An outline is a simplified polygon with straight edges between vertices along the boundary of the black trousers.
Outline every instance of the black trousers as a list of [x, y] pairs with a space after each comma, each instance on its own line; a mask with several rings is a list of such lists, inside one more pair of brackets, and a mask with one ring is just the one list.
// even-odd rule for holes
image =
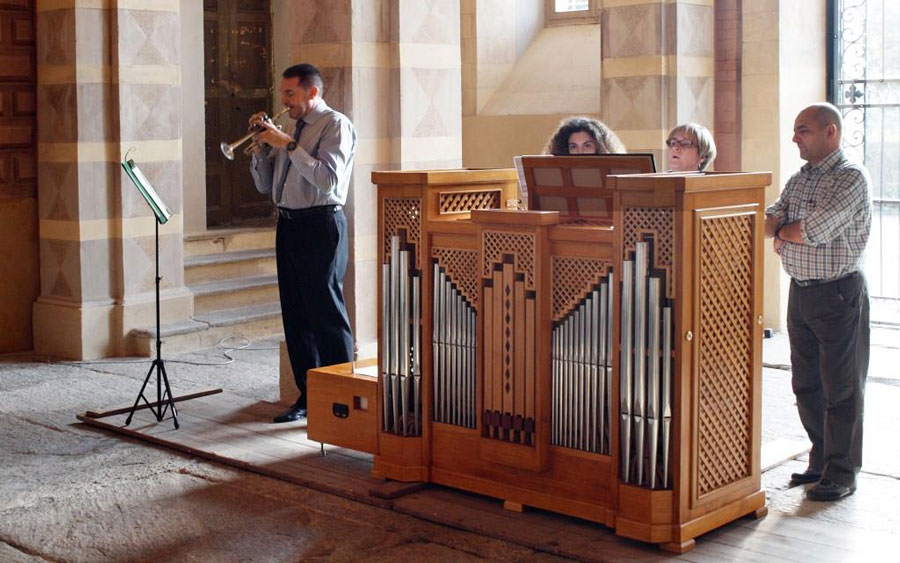
[[792, 384], [801, 421], [812, 443], [808, 467], [822, 472], [824, 478], [845, 486], [854, 486], [862, 461], [864, 391], [869, 359], [870, 330], [869, 321], [869, 300], [865, 278], [858, 272], [845, 278], [809, 287], [802, 287], [796, 282], [791, 282], [787, 319], [791, 350]]
[[300, 393], [297, 405], [305, 408], [307, 404], [306, 376], [309, 369], [322, 366], [348, 362], [353, 359], [353, 338], [343, 295], [343, 283], [348, 261], [347, 221], [343, 211], [329, 206], [293, 212], [290, 217], [279, 213], [276, 236], [276, 255], [279, 289], [286, 344], [295, 380]]

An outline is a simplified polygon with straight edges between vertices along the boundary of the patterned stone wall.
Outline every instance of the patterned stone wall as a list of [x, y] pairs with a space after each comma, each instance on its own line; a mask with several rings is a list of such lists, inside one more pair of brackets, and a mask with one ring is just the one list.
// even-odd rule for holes
[[152, 325], [154, 318], [155, 243], [153, 214], [119, 165], [128, 150], [174, 215], [160, 230], [160, 258], [165, 321], [184, 318], [191, 313], [191, 299], [183, 284], [181, 148], [180, 33], [178, 0], [136, 1], [113, 4], [59, 0], [41, 3], [37, 6], [38, 60], [38, 107], [41, 292], [35, 307], [35, 350], [64, 357], [89, 358], [124, 352], [125, 337], [132, 328]]
[[[714, 60], [714, 2], [710, 0], [603, 0], [600, 23], [546, 28], [539, 32], [525, 53], [515, 49], [504, 26], [516, 20], [509, 14], [523, 11], [526, 2], [516, 2], [513, 7], [503, 0], [462, 2], [463, 102], [466, 137], [464, 159], [466, 166], [507, 166], [514, 155], [539, 153], [560, 120], [574, 113], [598, 117], [611, 126], [631, 151], [652, 151], [660, 161], [664, 156], [663, 143], [669, 130], [677, 124], [695, 120], [713, 130]], [[554, 86], [545, 92], [532, 89], [538, 75]]]
[[397, 26], [398, 39], [399, 95], [403, 102], [399, 114], [400, 123], [399, 138], [400, 145], [399, 162], [402, 168], [442, 168], [461, 166], [461, 69], [459, 0], [399, 0]]
[[603, 40], [602, 79], [603, 120], [617, 132], [631, 151], [651, 151], [663, 158], [663, 143], [669, 130], [680, 123], [696, 122], [713, 129], [714, 61], [713, 57], [714, 9], [713, 0], [696, 0], [675, 2], [635, 0], [618, 0], [605, 3], [602, 12]]
[[492, 0], [488, 2], [469, 2], [467, 17], [473, 18], [471, 22], [466, 22], [471, 26], [463, 50], [463, 72], [473, 69], [475, 74], [470, 78], [475, 97], [475, 109], [480, 112], [491, 99], [517, 61], [515, 40], [516, 10], [515, 2], [511, 0]]
[[345, 293], [360, 355], [366, 357], [376, 353], [376, 302], [378, 252], [377, 247], [376, 189], [370, 182], [371, 171], [378, 170], [439, 168], [457, 168], [461, 166], [460, 0], [298, 0], [291, 3], [291, 63], [308, 62], [320, 67], [325, 79], [325, 100], [333, 107], [351, 117], [358, 131], [358, 148], [353, 179], [346, 210], [350, 227], [351, 261], [345, 283]]

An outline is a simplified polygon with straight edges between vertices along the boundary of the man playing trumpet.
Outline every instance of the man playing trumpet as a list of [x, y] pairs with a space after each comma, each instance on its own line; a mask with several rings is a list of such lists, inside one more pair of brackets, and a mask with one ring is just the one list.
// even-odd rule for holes
[[329, 107], [322, 98], [323, 80], [317, 68], [308, 64], [298, 64], [285, 69], [281, 84], [281, 101], [296, 124], [293, 136], [283, 132], [260, 112], [250, 117], [250, 128], [261, 129], [253, 138], [251, 175], [259, 193], [271, 193], [277, 208], [276, 256], [280, 298], [286, 343], [294, 376], [301, 396], [289, 411], [275, 418], [273, 422], [289, 422], [305, 418], [307, 403], [306, 373], [309, 369], [353, 360], [353, 339], [342, 290], [348, 260], [347, 221], [342, 209], [346, 202], [356, 149], [356, 129], [347, 117]]

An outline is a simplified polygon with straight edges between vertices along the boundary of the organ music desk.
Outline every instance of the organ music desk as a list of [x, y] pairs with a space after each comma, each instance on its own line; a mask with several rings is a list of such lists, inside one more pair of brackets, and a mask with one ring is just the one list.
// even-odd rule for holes
[[[379, 366], [375, 476], [404, 481], [429, 481], [502, 499], [511, 506], [529, 505], [602, 523], [623, 535], [681, 553], [693, 548], [695, 537], [744, 515], [763, 516], [767, 511], [760, 479], [761, 346], [764, 191], [772, 179], [770, 173], [651, 174], [614, 175], [641, 167], [606, 158], [587, 166], [581, 158], [525, 157], [532, 202], [543, 200], [559, 211], [507, 209], [517, 198], [514, 170], [401, 171], [372, 173], [378, 187], [379, 277]], [[590, 189], [576, 187], [585, 174], [596, 179]]]

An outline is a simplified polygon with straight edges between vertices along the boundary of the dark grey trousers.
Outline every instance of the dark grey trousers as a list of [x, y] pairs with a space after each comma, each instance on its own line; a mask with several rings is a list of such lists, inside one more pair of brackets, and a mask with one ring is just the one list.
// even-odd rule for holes
[[845, 486], [854, 486], [862, 461], [864, 390], [869, 360], [870, 331], [869, 320], [869, 300], [865, 278], [858, 272], [845, 278], [809, 287], [802, 287], [796, 282], [791, 282], [787, 321], [791, 348], [792, 384], [801, 421], [812, 443], [808, 467], [822, 472], [824, 478]]

